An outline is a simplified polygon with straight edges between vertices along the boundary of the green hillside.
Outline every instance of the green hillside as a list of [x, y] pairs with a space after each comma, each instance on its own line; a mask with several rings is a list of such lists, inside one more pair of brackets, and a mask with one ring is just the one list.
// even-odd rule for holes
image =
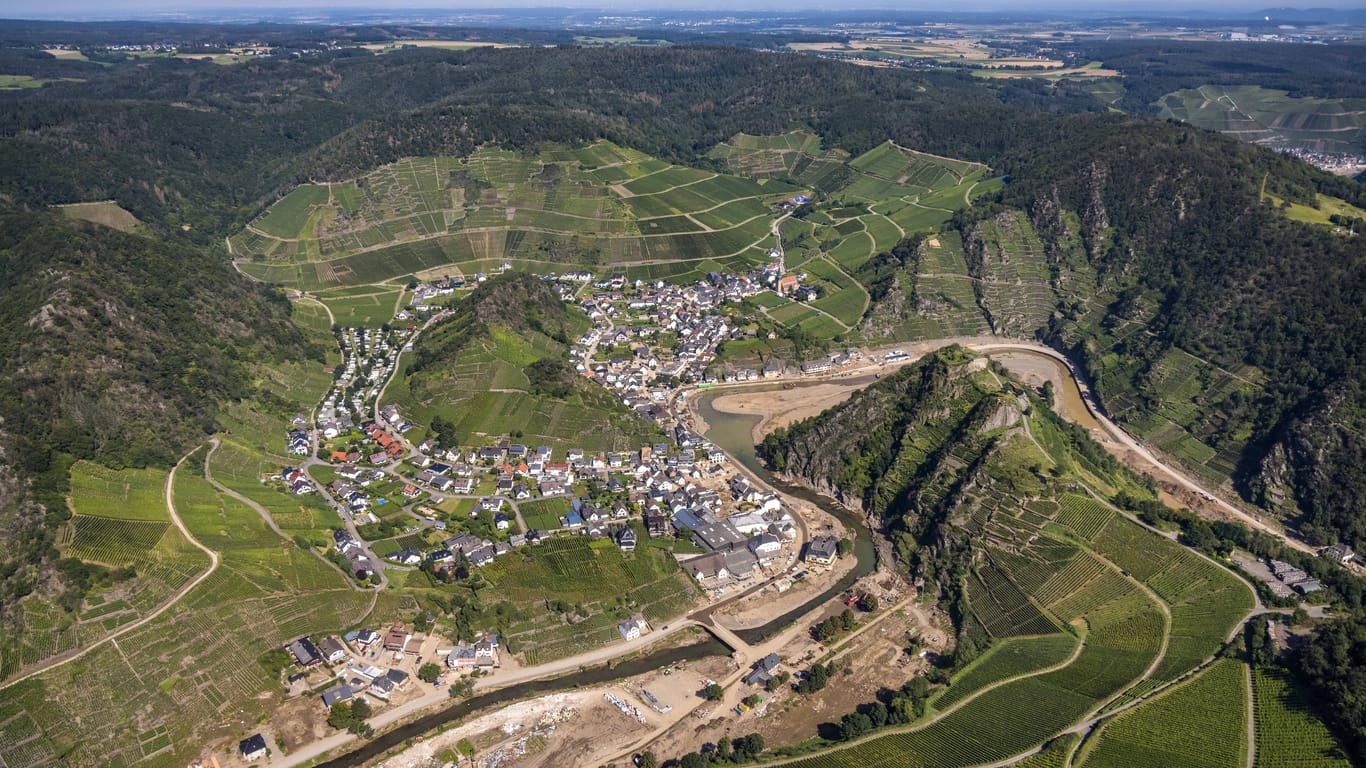
[[1287, 92], [1254, 86], [1230, 86], [1206, 85], [1198, 88], [1181, 90], [1166, 95], [1158, 102], [1162, 116], [1178, 119], [1206, 129], [1228, 133], [1244, 141], [1333, 153], [1361, 151], [1366, 141], [1362, 132], [1366, 124], [1366, 99], [1331, 99], [1290, 96]]
[[[1105, 713], [1163, 689], [1212, 661], [1255, 604], [1251, 587], [1216, 562], [1186, 549], [1099, 499], [1136, 487], [1134, 480], [1084, 435], [1066, 428], [1044, 405], [992, 364], [959, 348], [949, 348], [900, 370], [829, 411], [767, 436], [762, 449], [770, 464], [794, 479], [838, 495], [878, 519], [894, 542], [899, 563], [950, 607], [958, 634], [949, 688], [933, 700], [934, 717], [796, 764], [815, 766], [968, 766], [1022, 755], [1073, 727], [1101, 722]], [[1105, 726], [1096, 764], [1149, 765], [1145, 741], [1128, 735], [1143, 728], [1186, 729], [1197, 740], [1198, 723], [1179, 721], [1185, 699], [1205, 690], [1189, 683], [1163, 698]], [[1227, 670], [1238, 676], [1216, 692], [1226, 699], [1212, 709], [1238, 738], [1249, 707], [1238, 664], [1219, 662], [1201, 677], [1228, 682]]]
[[605, 388], [578, 375], [568, 360], [568, 345], [590, 326], [582, 311], [565, 307], [552, 286], [525, 273], [511, 272], [485, 282], [458, 304], [453, 315], [421, 336], [412, 360], [386, 391], [386, 399], [398, 404], [409, 419], [428, 427], [437, 417], [452, 425], [456, 434], [443, 437], [463, 445], [480, 444], [516, 433], [532, 445], [547, 444], [559, 449], [577, 447], [589, 450], [626, 450], [658, 437], [661, 433], [628, 409]]

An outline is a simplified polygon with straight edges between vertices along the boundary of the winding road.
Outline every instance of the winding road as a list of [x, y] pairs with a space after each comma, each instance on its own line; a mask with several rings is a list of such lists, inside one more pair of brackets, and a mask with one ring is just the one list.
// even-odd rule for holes
[[128, 624], [82, 648], [48, 658], [34, 668], [0, 685], [0, 691], [42, 673], [80, 658], [107, 642], [111, 642], [147, 624], [163, 614], [211, 576], [219, 567], [219, 555], [195, 539], [181, 520], [174, 506], [173, 487], [176, 473], [185, 460], [199, 450], [203, 446], [198, 446], [182, 457], [169, 472], [164, 485], [164, 497], [170, 521], [191, 544], [205, 553], [210, 559], [209, 568], [188, 582], [169, 599], [144, 617]]

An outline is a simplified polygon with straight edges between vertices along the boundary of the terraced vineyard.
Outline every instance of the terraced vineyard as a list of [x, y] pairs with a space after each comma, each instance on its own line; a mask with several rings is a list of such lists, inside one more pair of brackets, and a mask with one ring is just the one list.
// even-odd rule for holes
[[1254, 86], [1233, 86], [1205, 85], [1197, 88], [1176, 91], [1161, 98], [1162, 116], [1186, 121], [1203, 128], [1235, 134], [1241, 140], [1277, 146], [1290, 146], [1324, 152], [1359, 152], [1366, 121], [1366, 99], [1332, 99], [1288, 96], [1288, 92]]
[[[1159, 650], [1151, 641], [1161, 637], [1151, 633], [1136, 638], [1133, 633], [1133, 618], [1156, 613], [1156, 608], [1135, 588], [1125, 600], [1116, 601], [1096, 594], [1095, 605], [1085, 616], [1090, 629], [1076, 658], [1060, 670], [1017, 678], [973, 698], [928, 724], [900, 732], [878, 736], [855, 745], [792, 763], [803, 768], [828, 768], [836, 766], [965, 766], [1002, 760], [1024, 752], [1055, 735], [1099, 705], [1107, 697], [1141, 676]], [[986, 660], [983, 666], [1016, 664], [1009, 654]]]
[[[177, 510], [191, 534], [220, 553], [220, 566], [208, 579], [151, 622], [93, 650], [76, 665], [60, 667], [7, 689], [0, 718], [11, 723], [83, 723], [78, 737], [63, 728], [48, 728], [15, 743], [0, 743], [0, 757], [8, 765], [42, 766], [60, 764], [76, 738], [97, 745], [101, 763], [115, 765], [183, 765], [202, 749], [205, 724], [231, 735], [225, 723], [240, 715], [252, 720], [266, 716], [280, 683], [256, 661], [262, 653], [300, 634], [351, 628], [368, 614], [372, 596], [349, 588], [344, 577], [322, 561], [267, 528], [256, 512], [217, 493], [202, 476], [205, 453], [202, 449], [181, 465], [173, 490]], [[178, 531], [172, 526], [147, 520], [151, 513], [143, 510], [133, 522], [79, 514], [74, 545], [96, 546], [121, 529], [131, 537], [120, 545], [123, 551], [150, 543], [158, 525], [165, 530], [149, 553], [158, 553]], [[114, 495], [137, 497], [134, 470], [121, 482], [115, 473], [82, 479], [82, 489], [129, 489]], [[137, 594], [124, 601], [99, 602], [86, 610], [92, 621], [116, 620], [144, 599]], [[177, 548], [207, 564], [207, 557], [186, 542]], [[380, 595], [380, 604], [389, 616], [396, 596]], [[284, 496], [253, 481], [257, 493]], [[6, 738], [18, 732], [5, 725]], [[139, 582], [147, 577], [139, 566]], [[116, 710], [129, 716], [111, 717]]]
[[1057, 301], [1052, 288], [1043, 248], [1025, 216], [1019, 213], [1003, 213], [991, 221], [979, 226], [972, 241], [965, 244], [970, 272], [977, 278], [976, 286], [981, 302], [995, 333], [1026, 338], [1036, 329], [1045, 325]]
[[551, 149], [532, 157], [487, 147], [466, 158], [434, 157], [404, 159], [351, 182], [297, 187], [229, 242], [244, 271], [265, 280], [307, 289], [375, 283], [448, 265], [452, 271], [490, 271], [505, 259], [545, 269], [557, 264], [621, 264], [723, 260], [734, 269], [764, 261], [770, 244], [771, 205], [800, 191], [794, 186], [771, 178], [757, 181], [672, 165], [603, 141], [586, 147]]
[[[769, 230], [782, 213], [774, 206], [801, 193], [827, 196], [812, 216], [784, 221], [783, 240], [789, 269], [799, 269], [822, 295], [808, 306], [784, 300], [767, 314], [776, 322], [826, 340], [848, 332], [860, 322], [869, 304], [868, 290], [853, 276], [860, 266], [913, 232], [935, 229], [975, 196], [997, 188], [983, 165], [921, 153], [886, 143], [852, 160], [845, 152], [823, 150], [815, 134], [796, 132], [774, 136], [737, 135], [709, 153], [726, 164], [734, 176], [675, 165], [602, 141], [587, 146], [550, 148], [530, 157], [488, 147], [465, 158], [433, 157], [405, 159], [350, 182], [299, 186], [229, 240], [240, 269], [257, 278], [310, 291], [321, 291], [338, 324], [378, 324], [392, 295], [351, 296], [332, 290], [382, 283], [439, 269], [441, 274], [491, 272], [505, 264], [542, 272], [559, 271], [572, 264], [617, 269], [632, 277], [690, 282], [714, 271], [745, 271], [765, 264], [776, 241]], [[954, 276], [926, 277], [944, 285], [925, 292], [928, 319], [908, 335], [914, 337], [987, 330], [960, 258]]]
[[113, 470], [87, 462], [78, 462], [72, 469], [71, 505], [75, 514], [57, 543], [64, 556], [75, 557], [128, 575], [93, 593], [79, 612], [68, 612], [34, 600], [24, 604], [25, 631], [16, 635], [16, 642], [0, 642], [0, 676], [8, 675], [24, 666], [95, 641], [158, 608], [210, 564], [207, 557], [170, 524], [162, 492], [165, 474], [152, 470]]
[[[1252, 588], [1226, 569], [1096, 500], [1082, 482], [1132, 489], [1133, 479], [1117, 469], [1096, 466], [1085, 472], [1061, 469], [1081, 463], [1080, 438], [1054, 435], [1042, 444], [1018, 425], [993, 429], [988, 443], [963, 436], [974, 430], [945, 416], [916, 419], [914, 410], [898, 416], [907, 431], [874, 488], [914, 497], [920, 507], [946, 516], [955, 535], [971, 536], [975, 553], [963, 584], [973, 616], [962, 625], [966, 638], [993, 644], [932, 701], [929, 721], [906, 728], [892, 729], [792, 764], [805, 766], [966, 766], [1001, 762], [1033, 752], [1052, 739], [1105, 720], [1106, 714], [1141, 700], [1112, 725], [1092, 758], [1096, 765], [1166, 765], [1143, 750], [1152, 730], [1178, 716], [1185, 695], [1203, 699], [1206, 684], [1233, 702], [1227, 707], [1212, 703], [1209, 712], [1246, 711], [1241, 665], [1225, 661], [1191, 681], [1182, 680], [1208, 663], [1254, 606]], [[981, 395], [993, 394], [993, 382], [953, 368], [944, 358], [932, 358], [910, 372], [941, 371], [950, 383], [958, 376], [971, 381]], [[1232, 718], [1219, 724], [1233, 733], [1232, 762], [1240, 760], [1246, 722]], [[1193, 753], [1191, 765], [1231, 765], [1216, 747]], [[974, 391], [960, 383], [940, 385], [955, 392], [952, 409], [972, 407]], [[921, 408], [935, 408], [940, 388], [926, 387], [907, 395]], [[1204, 722], [1194, 718], [1170, 727], [1196, 740]], [[1035, 764], [1061, 764], [1060, 748], [1029, 758]], [[865, 401], [855, 400], [826, 419], [865, 412]], [[955, 467], [974, 467], [970, 482], [955, 487]], [[872, 493], [864, 503], [877, 511], [883, 497]], [[902, 384], [894, 379], [873, 386], [875, 393]], [[890, 478], [916, 478], [900, 486]], [[830, 422], [815, 425], [829, 435]], [[985, 397], [977, 405], [1003, 402]]]

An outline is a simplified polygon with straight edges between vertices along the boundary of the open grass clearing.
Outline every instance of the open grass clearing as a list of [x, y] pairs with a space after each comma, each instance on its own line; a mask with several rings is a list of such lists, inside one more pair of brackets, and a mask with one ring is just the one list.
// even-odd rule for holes
[[141, 223], [133, 214], [120, 206], [113, 200], [97, 202], [77, 203], [56, 206], [67, 217], [103, 225], [125, 232], [131, 231]]

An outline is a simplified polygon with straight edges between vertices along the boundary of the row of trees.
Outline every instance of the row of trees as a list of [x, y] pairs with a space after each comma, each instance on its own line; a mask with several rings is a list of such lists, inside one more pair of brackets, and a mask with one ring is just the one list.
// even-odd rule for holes
[[[757, 759], [766, 747], [764, 737], [757, 732], [732, 739], [724, 735], [714, 744], [704, 745], [702, 750], [686, 754], [670, 764], [679, 768], [707, 768], [707, 766], [746, 763]], [[652, 767], [642, 758], [642, 768]], [[646, 752], [651, 762], [655, 762], [653, 754]]]

